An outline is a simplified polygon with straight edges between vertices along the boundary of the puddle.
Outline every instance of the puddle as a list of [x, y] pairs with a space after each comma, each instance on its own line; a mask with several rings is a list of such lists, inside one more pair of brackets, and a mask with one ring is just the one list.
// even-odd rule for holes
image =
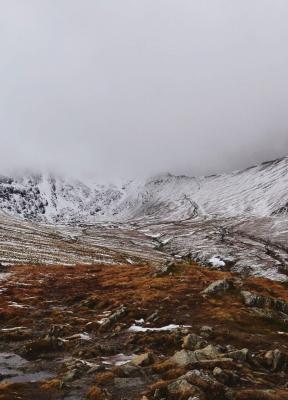
[[21, 368], [27, 365], [28, 361], [14, 353], [0, 353], [0, 379], [1, 383], [19, 383], [36, 382], [45, 380], [55, 377], [52, 373], [45, 371], [38, 372], [34, 373], [26, 373], [21, 370]]
[[51, 379], [55, 377], [55, 375], [49, 372], [45, 371], [40, 371], [42, 372], [32, 373], [26, 373], [28, 374], [22, 373], [21, 375], [17, 375], [7, 379], [5, 379], [0, 383], [25, 383], [32, 382], [30, 383], [45, 381], [43, 380]]
[[124, 365], [130, 362], [135, 356], [134, 354], [130, 355], [119, 354], [117, 355], [116, 355], [108, 357], [102, 357], [102, 360], [103, 364], [109, 365], [120, 366]]
[[3, 379], [13, 377], [22, 373], [19, 369], [19, 368], [23, 366], [28, 362], [25, 360], [21, 357], [13, 353], [0, 353], [0, 380]]
[[0, 353], [0, 369], [2, 372], [2, 367], [7, 368], [18, 368], [24, 366], [27, 362], [26, 360], [19, 356], [13, 353]]

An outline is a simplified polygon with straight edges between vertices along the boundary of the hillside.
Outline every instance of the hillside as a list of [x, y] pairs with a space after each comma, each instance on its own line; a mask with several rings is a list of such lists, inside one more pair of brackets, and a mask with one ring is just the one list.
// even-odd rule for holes
[[42, 174], [7, 177], [1, 176], [0, 181], [0, 209], [7, 214], [38, 222], [59, 223], [72, 223], [79, 222], [92, 223], [105, 220], [125, 222], [132, 219], [149, 218], [164, 220], [182, 220], [199, 216], [215, 215], [228, 217], [235, 216], [246, 216], [265, 217], [273, 215], [281, 215], [287, 213], [288, 197], [288, 157], [280, 159], [229, 174], [201, 177], [174, 176], [169, 174], [153, 177], [145, 181], [131, 181], [116, 185], [100, 185], [91, 181], [82, 181], [54, 176], [50, 174]]

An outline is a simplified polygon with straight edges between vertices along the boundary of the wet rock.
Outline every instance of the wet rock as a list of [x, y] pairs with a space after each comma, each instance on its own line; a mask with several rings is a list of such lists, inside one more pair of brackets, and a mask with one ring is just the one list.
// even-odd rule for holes
[[184, 337], [183, 340], [182, 348], [188, 350], [194, 350], [199, 349], [208, 345], [207, 341], [202, 338], [198, 335], [191, 333], [193, 334], [189, 334]]
[[211, 295], [220, 294], [225, 292], [233, 288], [233, 281], [225, 279], [223, 280], [218, 280], [212, 283], [205, 289], [201, 292], [202, 294], [207, 295]]
[[148, 352], [146, 353], [144, 353], [137, 356], [131, 361], [131, 364], [135, 366], [140, 366], [142, 367], [147, 366], [153, 363], [154, 361], [154, 356], [152, 353]]

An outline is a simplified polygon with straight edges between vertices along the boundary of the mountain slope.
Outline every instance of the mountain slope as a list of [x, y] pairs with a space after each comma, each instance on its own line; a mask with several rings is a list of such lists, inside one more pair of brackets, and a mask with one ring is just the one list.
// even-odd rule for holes
[[103, 220], [127, 221], [132, 219], [147, 218], [156, 218], [162, 220], [182, 220], [201, 215], [238, 216], [254, 216], [261, 217], [286, 214], [288, 209], [288, 158], [286, 157], [240, 171], [226, 174], [195, 178], [183, 176], [163, 175], [151, 178], [146, 181], [132, 181], [119, 185], [100, 185], [93, 182], [86, 182], [45, 174], [10, 177], [0, 177], [0, 209], [6, 213], [34, 221], [54, 223], [79, 222], [92, 223]]

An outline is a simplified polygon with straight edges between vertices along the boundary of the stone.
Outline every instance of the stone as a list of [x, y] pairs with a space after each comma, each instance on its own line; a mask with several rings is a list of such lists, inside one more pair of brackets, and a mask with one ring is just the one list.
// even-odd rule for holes
[[252, 307], [257, 307], [262, 308], [266, 307], [285, 314], [288, 314], [288, 303], [284, 301], [267, 296], [263, 296], [247, 291], [241, 291], [241, 295], [244, 301], [245, 305]]
[[218, 350], [215, 346], [211, 345], [208, 345], [202, 349], [191, 351], [183, 349], [183, 350], [177, 352], [172, 356], [171, 361], [181, 366], [184, 366], [204, 360], [213, 360], [219, 358], [220, 354]]
[[157, 270], [154, 275], [154, 276], [159, 277], [172, 274], [175, 266], [175, 263], [170, 261], [165, 264], [158, 267], [157, 266]]
[[232, 351], [227, 353], [226, 352], [224, 356], [231, 359], [238, 361], [246, 361], [247, 359], [249, 354], [249, 350], [247, 348], [243, 348], [243, 349]]
[[206, 289], [204, 289], [201, 293], [205, 295], [213, 295], [223, 293], [233, 288], [233, 282], [230, 280], [225, 279], [223, 280], [219, 280], [215, 281], [209, 285]]
[[202, 326], [200, 330], [200, 332], [204, 337], [208, 338], [213, 332], [213, 328], [209, 326]]
[[114, 387], [120, 389], [132, 388], [140, 386], [143, 384], [143, 380], [139, 377], [127, 378], [120, 378], [116, 377], [115, 379], [114, 377]]
[[148, 352], [139, 355], [132, 359], [131, 364], [133, 364], [135, 366], [140, 366], [142, 367], [147, 366], [153, 363], [154, 361], [154, 357], [152, 353]]
[[182, 347], [183, 349], [192, 350], [199, 349], [206, 346], [207, 345], [207, 341], [197, 335], [192, 333], [187, 335], [183, 338], [183, 342]]
[[286, 370], [287, 368], [287, 357], [281, 352], [277, 349], [273, 350], [271, 350], [265, 353], [264, 357], [266, 364], [271, 370], [275, 371], [283, 369]]
[[195, 359], [194, 352], [187, 350], [183, 349], [183, 350], [177, 352], [172, 356], [171, 361], [174, 362], [180, 366], [186, 366], [192, 363], [198, 361]]
[[62, 377], [63, 382], [67, 382], [72, 381], [76, 379], [78, 375], [78, 371], [77, 369], [73, 369], [69, 371], [63, 376], [63, 379]]
[[197, 388], [196, 388], [192, 385], [189, 383], [188, 383], [186, 379], [181, 378], [169, 384], [167, 388], [169, 393], [170, 394], [179, 396], [188, 395], [192, 395], [197, 393]]
[[241, 295], [244, 301], [245, 305], [252, 307], [260, 307], [264, 305], [263, 297], [255, 294], [248, 291], [241, 291]]
[[104, 320], [99, 329], [100, 331], [104, 331], [108, 329], [111, 325], [116, 323], [120, 319], [126, 315], [127, 315], [128, 311], [128, 309], [123, 305], [121, 305], [117, 310]]
[[211, 399], [218, 399], [223, 397], [225, 386], [221, 383], [218, 382], [214, 377], [203, 371], [201, 371], [197, 369], [188, 372], [180, 378], [186, 379], [188, 383], [189, 383], [197, 387], [206, 392], [209, 392]]
[[64, 348], [65, 344], [65, 343], [61, 338], [49, 337], [45, 337], [45, 338], [32, 341], [26, 345], [25, 346], [22, 350], [23, 355], [31, 357], [35, 357], [39, 355], [40, 354], [52, 351], [56, 351], [62, 348]]
[[213, 376], [215, 377], [220, 376], [223, 372], [223, 370], [221, 368], [217, 367], [215, 367], [213, 371]]

